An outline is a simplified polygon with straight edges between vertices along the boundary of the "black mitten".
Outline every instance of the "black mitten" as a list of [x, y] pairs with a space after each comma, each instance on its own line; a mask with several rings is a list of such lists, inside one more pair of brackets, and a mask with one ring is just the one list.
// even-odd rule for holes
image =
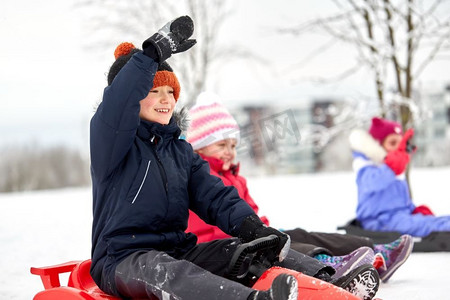
[[244, 243], [249, 242], [258, 238], [265, 237], [272, 235], [276, 235], [279, 239], [279, 244], [277, 250], [279, 256], [279, 260], [282, 261], [285, 257], [290, 247], [290, 238], [287, 234], [283, 233], [276, 229], [271, 227], [266, 226], [260, 219], [257, 215], [250, 215], [244, 219], [239, 230], [239, 237]]
[[165, 24], [159, 31], [146, 40], [144, 42], [142, 46], [145, 54], [153, 58], [154, 56], [155, 48], [159, 58], [158, 62], [162, 62], [169, 58], [172, 54], [182, 52], [187, 50], [196, 44], [196, 39], [188, 39], [192, 36], [194, 29], [194, 25], [192, 19], [188, 16], [182, 16]]

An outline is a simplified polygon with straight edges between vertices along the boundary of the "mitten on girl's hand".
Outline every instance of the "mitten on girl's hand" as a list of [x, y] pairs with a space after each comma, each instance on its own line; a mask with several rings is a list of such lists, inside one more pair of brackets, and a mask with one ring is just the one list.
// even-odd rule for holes
[[429, 215], [434, 216], [434, 214], [428, 206], [424, 205], [419, 205], [421, 206], [417, 206], [413, 211], [412, 214], [416, 214]]
[[194, 29], [194, 24], [192, 20], [189, 16], [181, 16], [176, 19], [171, 21], [166, 24], [156, 33], [143, 42], [142, 47], [145, 54], [153, 58], [156, 50], [160, 63], [166, 60], [174, 53], [184, 52], [196, 44], [196, 39], [188, 39], [192, 36]]
[[408, 142], [414, 135], [414, 129], [410, 128], [404, 134], [402, 140], [401, 140], [397, 149], [401, 151], [407, 151], [408, 143]]
[[404, 172], [408, 163], [409, 163], [410, 159], [409, 154], [404, 151], [400, 150], [395, 150], [388, 153], [384, 161], [393, 171], [396, 175], [398, 175]]

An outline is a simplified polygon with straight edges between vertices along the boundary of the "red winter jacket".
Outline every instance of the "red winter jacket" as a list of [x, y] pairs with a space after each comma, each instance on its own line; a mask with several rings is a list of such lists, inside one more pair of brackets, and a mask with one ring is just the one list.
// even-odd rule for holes
[[[201, 155], [200, 156], [209, 163], [211, 176], [212, 174], [220, 178], [226, 186], [234, 186], [237, 190], [241, 198], [246, 201], [255, 212], [257, 215], [258, 211], [258, 207], [249, 194], [245, 178], [239, 175], [239, 165], [232, 165], [230, 169], [226, 171], [222, 171], [223, 161], [212, 157], [208, 157]], [[198, 243], [212, 241], [210, 240], [221, 239], [230, 237], [217, 227], [207, 224], [191, 211], [189, 211], [188, 229], [185, 231], [194, 233], [198, 238]], [[263, 222], [268, 225], [270, 221], [265, 217], [260, 217]]]

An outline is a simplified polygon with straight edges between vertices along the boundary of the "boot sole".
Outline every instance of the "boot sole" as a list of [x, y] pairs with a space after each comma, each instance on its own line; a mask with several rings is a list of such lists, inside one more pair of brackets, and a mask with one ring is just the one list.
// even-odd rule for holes
[[297, 280], [294, 276], [287, 274], [281, 274], [275, 278], [272, 284], [271, 293], [272, 299], [277, 300], [297, 300], [298, 296], [298, 284]]
[[380, 284], [380, 280], [379, 275], [375, 268], [370, 265], [364, 265], [355, 269], [352, 273], [354, 273], [354, 276], [350, 276], [339, 286], [352, 294], [362, 299], [367, 300], [373, 299], [377, 292]]

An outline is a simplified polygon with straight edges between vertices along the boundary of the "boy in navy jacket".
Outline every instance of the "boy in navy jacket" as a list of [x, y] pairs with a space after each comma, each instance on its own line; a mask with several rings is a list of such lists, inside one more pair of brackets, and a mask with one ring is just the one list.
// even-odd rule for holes
[[[289, 295], [297, 292], [295, 277], [287, 275], [273, 283], [271, 290], [258, 292], [241, 284], [221, 277], [224, 273], [231, 255], [239, 243], [237, 238], [196, 246], [196, 235], [185, 233], [189, 207], [208, 222], [216, 224], [226, 232], [249, 240], [274, 233], [280, 236], [280, 249], [287, 245], [287, 236], [259, 223], [252, 209], [241, 199], [233, 188], [225, 187], [220, 180], [210, 175], [207, 163], [194, 153], [187, 142], [178, 138], [181, 132], [173, 113], [180, 89], [177, 78], [165, 61], [174, 53], [186, 51], [195, 44], [195, 40], [189, 39], [193, 32], [193, 21], [185, 15], [169, 23], [143, 43], [143, 52], [128, 43], [121, 44], [115, 51], [116, 60], [108, 73], [108, 86], [105, 90], [103, 99], [91, 121], [91, 172], [93, 188], [92, 276], [102, 290], [117, 296], [135, 298], [141, 297], [165, 299], [172, 298], [181, 299], [280, 299], [280, 294]], [[315, 264], [313, 272], [318, 272], [324, 266]], [[244, 227], [247, 235], [241, 234]]]
[[[189, 17], [185, 16], [168, 23], [143, 43], [142, 52], [129, 43], [120, 44], [115, 53], [116, 59], [108, 74], [108, 86], [104, 91], [103, 99], [91, 121], [90, 147], [91, 151], [91, 172], [93, 187], [93, 218], [91, 275], [102, 290], [113, 295], [130, 298], [173, 299], [297, 299], [297, 281], [293, 275], [281, 274], [274, 280], [270, 289], [265, 291], [256, 291], [242, 284], [225, 278], [229, 261], [240, 243], [275, 234], [279, 237], [278, 253], [281, 259], [287, 257], [279, 266], [290, 268], [318, 278], [329, 279], [335, 270], [289, 249], [289, 236], [264, 224], [232, 187], [225, 187], [220, 179], [210, 175], [207, 163], [194, 153], [190, 144], [179, 138], [180, 132], [174, 110], [180, 91], [178, 80], [165, 60], [175, 53], [186, 51], [196, 43], [191, 38], [194, 25]], [[189, 208], [208, 223], [216, 225], [231, 236], [238, 237], [196, 245], [197, 239], [195, 235], [186, 233]]]

